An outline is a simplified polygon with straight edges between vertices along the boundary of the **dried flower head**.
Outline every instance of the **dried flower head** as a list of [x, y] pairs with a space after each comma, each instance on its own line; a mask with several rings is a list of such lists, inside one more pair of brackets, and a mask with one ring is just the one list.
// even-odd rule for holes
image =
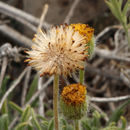
[[86, 99], [86, 95], [87, 91], [86, 92], [86, 87], [80, 84], [73, 84], [69, 85], [63, 88], [63, 90], [61, 94], [61, 98], [60, 103], [61, 109], [65, 117], [67, 117], [69, 119], [80, 119], [85, 113], [87, 109]]
[[84, 43], [88, 43], [92, 38], [94, 31], [94, 29], [90, 27], [86, 24], [82, 24], [78, 23], [79, 24], [71, 24], [71, 25], [74, 29], [74, 30], [79, 32], [83, 37], [85, 37], [86, 42]]
[[66, 76], [66, 75], [71, 73], [71, 72], [76, 70], [79, 69], [83, 69], [84, 65], [84, 61], [86, 57], [85, 39], [86, 38], [79, 33], [79, 32], [74, 30], [73, 27], [66, 25], [62, 25], [58, 27], [52, 27], [47, 33], [43, 32], [40, 30], [33, 40], [36, 43], [32, 46], [32, 50], [28, 51], [27, 50], [28, 58], [25, 62], [29, 62], [29, 66], [30, 65], [36, 69], [40, 74], [40, 76], [43, 76], [45, 74], [50, 74], [48, 75], [57, 74], [61, 75], [62, 74]]

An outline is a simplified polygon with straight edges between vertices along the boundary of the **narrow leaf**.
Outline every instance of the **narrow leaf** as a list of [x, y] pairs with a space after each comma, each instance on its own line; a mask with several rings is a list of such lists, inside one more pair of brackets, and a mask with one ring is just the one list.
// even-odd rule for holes
[[113, 15], [119, 20], [118, 15], [118, 14], [115, 7], [114, 8], [113, 4], [106, 0], [107, 1], [105, 1], [108, 6], [110, 9]]
[[118, 122], [118, 120], [119, 120], [121, 115], [123, 114], [124, 110], [124, 109], [130, 102], [130, 100], [127, 101], [118, 107], [112, 114], [109, 120], [109, 123], [114, 122]]
[[8, 110], [7, 99], [6, 99], [3, 104], [2, 106], [1, 113], [4, 114], [8, 114]]
[[124, 17], [125, 16], [126, 16], [129, 6], [130, 0], [128, 0], [124, 6], [122, 13]]
[[67, 124], [66, 119], [65, 121], [62, 117], [60, 120], [61, 124], [61, 130], [67, 130]]
[[5, 92], [7, 88], [7, 84], [10, 78], [10, 76], [5, 76], [4, 80], [2, 82], [0, 93], [0, 97], [1, 99], [1, 95], [2, 97]]
[[8, 115], [7, 114], [3, 114], [0, 118], [0, 130], [8, 130], [8, 124], [9, 120], [8, 119]]
[[21, 114], [23, 113], [23, 112], [22, 108], [18, 106], [18, 105], [11, 101], [10, 100], [9, 104], [13, 109], [17, 111]]
[[92, 126], [88, 126], [90, 125], [85, 121], [82, 121], [81, 123], [83, 128], [87, 130], [92, 130], [91, 127]]
[[35, 114], [33, 109], [31, 109], [32, 117], [35, 125], [37, 129], [37, 130], [41, 130], [43, 129], [39, 126], [41, 125], [39, 124]]
[[48, 129], [49, 130], [54, 130], [54, 119], [53, 119], [49, 122]]
[[24, 111], [23, 111], [21, 119], [21, 122], [25, 122], [28, 121], [31, 114], [31, 107], [29, 106], [28, 105]]
[[27, 101], [32, 97], [35, 92], [37, 88], [38, 78], [38, 76], [36, 75], [33, 80], [30, 86], [30, 88], [27, 95], [26, 100]]
[[123, 116], [121, 116], [122, 124], [122, 129], [125, 130], [126, 128], [127, 121], [126, 120]]
[[16, 130], [20, 130], [24, 128], [24, 127], [29, 125], [29, 123], [27, 122], [23, 122], [19, 124], [18, 124], [15, 129]]

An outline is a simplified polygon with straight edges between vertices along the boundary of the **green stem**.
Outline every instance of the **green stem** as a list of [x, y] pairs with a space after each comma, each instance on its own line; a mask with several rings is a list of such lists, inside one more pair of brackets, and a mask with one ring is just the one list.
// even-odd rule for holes
[[79, 80], [80, 84], [84, 84], [84, 70], [80, 70], [79, 73]]
[[129, 48], [130, 46], [130, 39], [129, 34], [127, 29], [125, 29], [125, 32], [128, 40]]
[[76, 120], [74, 121], [75, 125], [75, 130], [79, 130], [79, 120]]
[[126, 24], [122, 23], [123, 26], [128, 40], [128, 44], [130, 48], [130, 39], [128, 29]]
[[58, 101], [59, 87], [59, 75], [55, 74], [54, 77], [53, 90], [53, 104], [54, 118], [54, 122], [55, 130], [59, 130], [58, 116]]

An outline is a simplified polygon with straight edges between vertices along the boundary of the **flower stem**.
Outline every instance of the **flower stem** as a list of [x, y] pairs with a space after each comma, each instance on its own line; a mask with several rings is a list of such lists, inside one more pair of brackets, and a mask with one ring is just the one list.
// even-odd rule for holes
[[84, 84], [84, 70], [80, 70], [79, 73], [79, 80], [80, 84]]
[[79, 121], [77, 120], [74, 121], [75, 125], [75, 130], [79, 130]]
[[129, 35], [128, 28], [126, 23], [122, 22], [122, 24], [124, 28], [126, 36], [128, 40], [128, 44], [130, 48], [130, 39]]
[[[79, 80], [80, 84], [82, 84], [83, 86], [84, 82], [84, 68], [82, 71], [80, 68], [79, 75]], [[75, 130], [79, 130], [79, 121], [77, 120], [75, 120]]]
[[58, 116], [58, 101], [59, 87], [59, 75], [55, 74], [54, 77], [53, 90], [53, 104], [54, 118], [54, 122], [55, 130], [59, 130]]

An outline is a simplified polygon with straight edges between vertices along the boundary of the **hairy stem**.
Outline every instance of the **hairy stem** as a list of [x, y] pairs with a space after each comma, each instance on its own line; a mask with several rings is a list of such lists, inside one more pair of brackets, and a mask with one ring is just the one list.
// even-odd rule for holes
[[84, 70], [80, 70], [79, 73], [79, 80], [80, 84], [84, 84]]
[[75, 130], [79, 130], [79, 120], [75, 120], [74, 123], [75, 126]]
[[59, 87], [59, 75], [55, 74], [54, 77], [53, 91], [53, 104], [54, 118], [54, 122], [55, 130], [59, 130], [58, 116], [58, 101]]

